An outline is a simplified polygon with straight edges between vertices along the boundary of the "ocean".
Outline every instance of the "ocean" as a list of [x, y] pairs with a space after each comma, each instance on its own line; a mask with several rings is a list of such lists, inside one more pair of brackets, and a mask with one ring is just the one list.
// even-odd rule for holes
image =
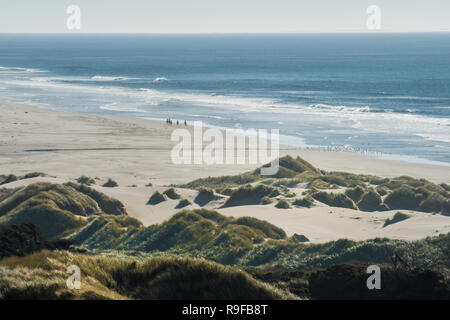
[[124, 115], [133, 117], [201, 121], [206, 125], [237, 129], [280, 129], [282, 143], [295, 147], [350, 151], [364, 153], [382, 158], [425, 163], [450, 164], [450, 33], [396, 34], [368, 33], [360, 34], [234, 35], [26, 35], [0, 34], [0, 97], [7, 97], [44, 108], [82, 113]]

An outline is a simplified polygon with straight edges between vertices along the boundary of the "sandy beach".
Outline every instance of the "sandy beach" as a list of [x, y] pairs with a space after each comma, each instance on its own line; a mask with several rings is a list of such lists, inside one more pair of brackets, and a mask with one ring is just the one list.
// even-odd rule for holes
[[[146, 205], [149, 196], [156, 190], [161, 192], [167, 189], [166, 185], [188, 182], [202, 177], [238, 174], [255, 168], [260, 165], [178, 165], [171, 163], [170, 152], [174, 144], [169, 138], [174, 127], [161, 121], [99, 115], [88, 115], [46, 110], [0, 99], [0, 158], [1, 174], [23, 174], [36, 171], [46, 173], [51, 177], [41, 177], [13, 182], [3, 186], [10, 188], [43, 181], [61, 183], [74, 180], [82, 175], [98, 177], [101, 182], [110, 177], [119, 183], [119, 187], [107, 188], [96, 185], [95, 188], [123, 202], [129, 214], [147, 225], [163, 222], [176, 212], [177, 201], [170, 200], [155, 206]], [[279, 210], [272, 205], [264, 206], [260, 205], [244, 206], [219, 209], [220, 203], [208, 206], [227, 216], [253, 216], [270, 222], [284, 229], [288, 235], [304, 234], [313, 242], [322, 242], [343, 238], [359, 240], [382, 237], [410, 240], [450, 232], [450, 217], [409, 211], [405, 211], [412, 217], [401, 223], [383, 228], [384, 220], [391, 217], [397, 211], [369, 212], [320, 205], [310, 209], [298, 208]], [[426, 179], [435, 182], [450, 182], [450, 172], [449, 167], [374, 159], [367, 156], [345, 152], [331, 152], [293, 149], [282, 147], [280, 154], [298, 155], [320, 169], [370, 174], [386, 177], [406, 175]], [[185, 198], [191, 200], [196, 196], [196, 190], [176, 189]], [[199, 208], [195, 203], [191, 208]]]
[[[71, 179], [84, 175], [95, 177], [116, 179], [120, 185], [152, 183], [158, 185], [187, 182], [201, 177], [237, 174], [261, 166], [248, 164], [240, 165], [176, 165], [171, 162], [170, 153], [175, 143], [170, 140], [171, 133], [177, 127], [167, 125], [161, 121], [102, 115], [88, 115], [46, 110], [31, 106], [11, 102], [4, 99], [0, 101], [0, 163], [3, 173], [20, 174], [35, 171], [39, 171], [62, 178]], [[363, 174], [372, 174], [384, 177], [392, 177], [404, 175], [423, 178], [437, 183], [450, 181], [450, 168], [444, 166], [375, 159], [368, 156], [347, 152], [333, 152], [298, 149], [282, 146], [279, 155], [289, 154], [294, 156], [298, 155], [318, 168], [329, 171], [342, 171]], [[49, 152], [42, 152], [38, 150], [52, 150]]]

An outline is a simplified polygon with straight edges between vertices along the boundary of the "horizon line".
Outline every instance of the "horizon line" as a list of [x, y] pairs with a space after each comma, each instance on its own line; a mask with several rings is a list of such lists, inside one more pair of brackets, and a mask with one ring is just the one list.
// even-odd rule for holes
[[208, 32], [202, 33], [198, 32], [186, 33], [160, 33], [130, 32], [86, 32], [78, 31], [56, 32], [0, 32], [0, 35], [313, 35], [344, 34], [411, 34], [450, 33], [450, 30], [440, 31], [385, 31], [369, 30], [367, 31], [350, 31], [310, 32]]

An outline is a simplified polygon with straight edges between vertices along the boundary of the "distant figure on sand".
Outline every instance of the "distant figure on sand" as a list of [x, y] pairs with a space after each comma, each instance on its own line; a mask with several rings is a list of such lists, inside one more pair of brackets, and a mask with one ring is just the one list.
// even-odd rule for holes
[[184, 121], [184, 125], [187, 126], [187, 123], [185, 119]]
[[179, 126], [179, 121], [177, 119], [177, 126]]

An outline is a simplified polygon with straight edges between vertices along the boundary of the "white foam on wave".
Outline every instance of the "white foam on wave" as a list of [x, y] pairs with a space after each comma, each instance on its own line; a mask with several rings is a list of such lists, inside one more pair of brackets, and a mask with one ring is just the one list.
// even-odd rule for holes
[[99, 81], [121, 81], [132, 80], [136, 80], [140, 78], [134, 78], [118, 76], [109, 76], [95, 75], [91, 77], [90, 80]]
[[375, 96], [367, 97], [367, 99], [374, 100], [409, 100], [428, 101], [438, 101], [443, 99], [444, 98], [437, 97], [417, 96], [395, 96], [385, 95], [383, 96]]
[[0, 66], [0, 72], [3, 71], [21, 72], [21, 73], [25, 72], [30, 73], [42, 73], [47, 72], [49, 71], [37, 69], [32, 68], [14, 67], [8, 67]]
[[[275, 99], [226, 95], [211, 95], [207, 93], [177, 92], [168, 92], [147, 88], [135, 89], [123, 87], [102, 87], [60, 82], [37, 77], [23, 80], [12, 80], [0, 81], [5, 84], [32, 87], [46, 89], [63, 90], [69, 92], [79, 92], [112, 97], [123, 97], [133, 104], [138, 104], [150, 106], [157, 106], [165, 103], [176, 102], [221, 109], [233, 109], [242, 112], [261, 112], [292, 115], [293, 118], [326, 122], [352, 127], [356, 130], [398, 134], [415, 135], [427, 139], [449, 143], [450, 139], [450, 118], [443, 118], [431, 117], [414, 113], [372, 112], [369, 106], [339, 106], [323, 104], [300, 105], [292, 104], [285, 104]], [[142, 112], [129, 109], [129, 102], [124, 105], [113, 105], [114, 111], [133, 112]]]
[[371, 110], [369, 106], [360, 106], [356, 107], [344, 106], [336, 106], [324, 104], [312, 104], [306, 107], [305, 108], [305, 109], [316, 110], [322, 110], [327, 112], [329, 111], [336, 112], [353, 113], [357, 113], [370, 112]]
[[156, 83], [168, 81], [168, 79], [164, 77], [157, 77], [159, 78], [155, 78], [153, 81], [153, 83]]
[[127, 112], [144, 113], [148, 113], [147, 111], [137, 108], [128, 106], [124, 106], [115, 102], [113, 103], [101, 106], [100, 107], [101, 110], [115, 111], [122, 112]]
[[199, 118], [205, 118], [216, 119], [221, 120], [225, 118], [221, 116], [208, 115], [192, 114], [191, 114], [188, 116]]
[[[415, 135], [423, 137], [426, 140], [434, 141], [438, 141], [443, 142], [450, 143], [450, 136], [448, 135], [439, 134], [427, 133], [418, 133]], [[449, 130], [450, 132], [450, 129]]]

